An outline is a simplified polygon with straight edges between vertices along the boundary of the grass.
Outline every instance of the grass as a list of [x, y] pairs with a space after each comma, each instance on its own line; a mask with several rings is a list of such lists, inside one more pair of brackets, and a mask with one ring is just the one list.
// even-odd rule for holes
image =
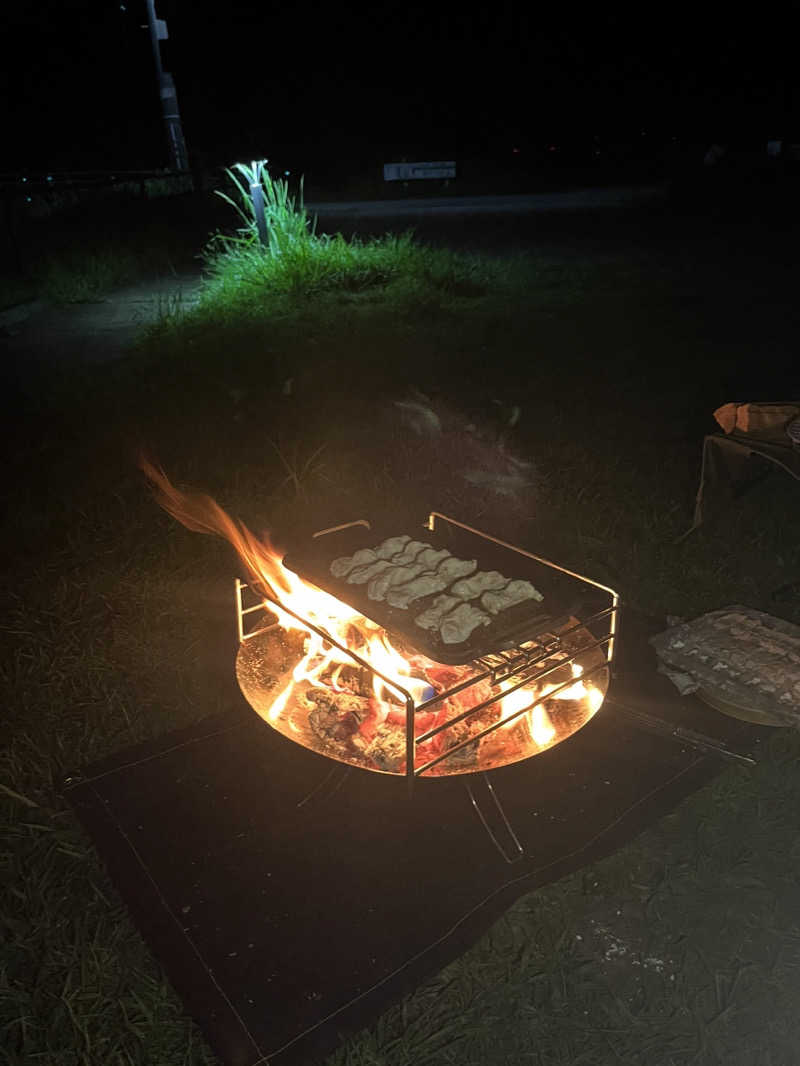
[[101, 247], [94, 251], [46, 255], [37, 266], [36, 275], [40, 292], [49, 301], [57, 304], [88, 303], [100, 300], [113, 289], [147, 275], [148, 268], [132, 251]]
[[260, 303], [264, 297], [285, 295], [310, 296], [325, 292], [352, 294], [400, 283], [434, 293], [480, 295], [483, 290], [480, 280], [475, 277], [478, 267], [444, 249], [423, 248], [414, 241], [412, 232], [397, 236], [392, 234], [365, 240], [344, 238], [341, 234], [319, 239], [313, 244], [299, 244], [274, 257], [265, 256], [258, 245], [232, 249], [221, 257], [210, 257], [207, 266], [209, 279], [206, 306], [215, 311], [248, 312], [254, 300]]
[[[0, 1062], [211, 1064], [214, 1060], [136, 932], [90, 845], [58, 794], [61, 776], [101, 756], [226, 708], [235, 697], [229, 584], [237, 565], [222, 542], [189, 534], [155, 508], [133, 465], [137, 447], [146, 444], [178, 481], [204, 488], [255, 528], [290, 533], [382, 508], [423, 510], [433, 502], [621, 587], [624, 599], [645, 609], [687, 615], [739, 600], [800, 621], [797, 602], [773, 602], [771, 592], [800, 574], [800, 509], [792, 483], [771, 476], [716, 525], [675, 545], [690, 519], [702, 435], [716, 403], [752, 395], [774, 397], [777, 368], [791, 355], [796, 315], [790, 277], [779, 268], [792, 240], [759, 243], [747, 228], [676, 232], [679, 221], [638, 219], [658, 231], [639, 244], [622, 238], [623, 219], [588, 243], [584, 224], [536, 222], [536, 253], [504, 258], [456, 253], [398, 236], [325, 241], [312, 268], [288, 258], [280, 269], [249, 249], [210, 266], [204, 300], [186, 313], [171, 309], [128, 361], [83, 373], [49, 371], [7, 391], [3, 530], [4, 653], [0, 665], [5, 745], [0, 757], [4, 935], [0, 968]], [[468, 1063], [776, 1064], [795, 1061], [800, 931], [797, 915], [798, 738], [781, 731], [752, 771], [731, 769], [615, 856], [522, 900], [469, 952], [331, 1057], [330, 1066]], [[465, 461], [499, 463], [497, 441], [510, 434], [508, 445], [534, 464], [530, 484], [509, 500], [459, 478]], [[426, 392], [448, 431], [436, 448], [399, 425], [394, 401], [413, 386]], [[503, 413], [514, 403], [523, 411], [512, 432]], [[771, 352], [771, 363], [752, 363], [752, 351]]]
[[197, 210], [216, 221], [215, 206], [208, 196], [186, 194], [145, 201], [119, 186], [94, 200], [67, 197], [51, 215], [33, 215], [21, 210], [22, 205], [14, 203], [0, 247], [0, 309], [28, 299], [38, 298], [54, 304], [91, 303], [102, 299], [119, 286], [187, 270], [199, 270], [198, 249], [207, 233], [207, 221], [198, 227]]
[[0, 277], [0, 308], [37, 298], [52, 304], [63, 305], [100, 302], [116, 288], [150, 278], [154, 275], [175, 273], [175, 255], [164, 245], [154, 250], [146, 236], [134, 241], [106, 235], [99, 239], [90, 233], [81, 244], [76, 246], [71, 232], [69, 239], [70, 244], [62, 244], [63, 236], [50, 247], [28, 247], [24, 275]]

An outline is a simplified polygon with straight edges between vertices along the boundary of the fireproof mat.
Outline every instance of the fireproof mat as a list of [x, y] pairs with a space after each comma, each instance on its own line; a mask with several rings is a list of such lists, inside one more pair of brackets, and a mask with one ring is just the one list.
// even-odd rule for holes
[[245, 705], [94, 765], [67, 781], [66, 795], [94, 841], [138, 927], [223, 1063], [235, 1066], [316, 1062], [430, 975], [464, 952], [518, 897], [612, 852], [725, 767], [723, 761], [673, 737], [634, 726], [615, 705], [616, 701], [713, 736], [728, 747], [756, 753], [765, 730], [727, 719], [690, 698], [680, 698], [656, 671], [640, 626], [633, 632], [624, 628], [621, 670], [600, 713], [576, 735], [540, 756], [491, 773], [490, 779], [523, 846], [525, 855], [512, 865], [503, 860], [477, 816], [463, 783], [469, 779], [491, 820], [493, 807], [479, 777], [420, 780], [409, 799], [404, 780], [354, 769], [342, 778], [337, 766], [277, 735]]

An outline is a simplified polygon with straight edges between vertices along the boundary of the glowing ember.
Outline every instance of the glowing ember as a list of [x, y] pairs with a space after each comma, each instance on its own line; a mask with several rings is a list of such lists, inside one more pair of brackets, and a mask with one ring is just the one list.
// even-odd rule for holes
[[[561, 653], [545, 683], [532, 683], [509, 692], [521, 679], [512, 677], [499, 683], [499, 690], [508, 694], [456, 722], [451, 721], [491, 699], [499, 691], [484, 677], [486, 670], [478, 664], [444, 666], [416, 653], [402, 654], [382, 628], [342, 602], [283, 567], [279, 553], [267, 540], [260, 540], [206, 495], [182, 493], [151, 463], [141, 459], [141, 468], [154, 485], [159, 503], [189, 530], [220, 535], [231, 542], [249, 572], [252, 587], [266, 595], [265, 606], [278, 624], [242, 644], [237, 670], [241, 687], [251, 704], [270, 724], [292, 738], [327, 755], [373, 769], [396, 773], [405, 772], [407, 697], [411, 698], [415, 738], [444, 725], [448, 727], [416, 745], [415, 767], [447, 754], [432, 773], [470, 772], [524, 758], [553, 745], [579, 728], [598, 710], [603, 700], [607, 671], [601, 670], [602, 688], [583, 678], [580, 663], [559, 665]], [[481, 731], [502, 723], [500, 728], [482, 740], [476, 737]], [[604, 661], [595, 648], [591, 666]]]

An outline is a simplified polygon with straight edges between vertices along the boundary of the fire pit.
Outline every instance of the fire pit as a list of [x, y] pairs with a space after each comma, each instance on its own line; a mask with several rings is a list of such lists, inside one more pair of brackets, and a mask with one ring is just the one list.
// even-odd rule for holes
[[[240, 645], [235, 670], [243, 694], [264, 720], [291, 740], [336, 761], [385, 774], [405, 775], [411, 788], [416, 778], [480, 773], [537, 755], [575, 733], [599, 710], [606, 693], [614, 650], [619, 598], [613, 589], [434, 511], [423, 526], [425, 540], [392, 531], [383, 539], [365, 518], [321, 531], [285, 556], [231, 517], [210, 497], [182, 493], [145, 460], [141, 466], [156, 487], [160, 504], [189, 529], [223, 536], [233, 544], [250, 573], [250, 583], [235, 582]], [[602, 598], [600, 609], [574, 606], [575, 589]]]
[[[284, 736], [331, 759], [377, 772], [406, 775], [410, 784], [416, 777], [473, 774], [525, 759], [548, 749], [576, 732], [599, 710], [608, 687], [618, 608], [616, 592], [434, 511], [424, 526], [426, 541], [441, 542], [435, 535], [441, 526], [471, 538], [479, 557], [488, 545], [507, 562], [506, 572], [516, 573], [515, 556], [536, 570], [589, 586], [607, 596], [609, 604], [585, 618], [523, 607], [499, 626], [486, 625], [487, 638], [469, 636], [459, 651], [440, 643], [441, 655], [430, 654], [435, 643], [425, 631], [415, 635], [407, 619], [402, 631], [387, 629], [376, 619], [387, 611], [374, 604], [368, 616], [293, 572], [290, 565], [314, 574], [320, 584], [337, 585], [326, 573], [343, 550], [377, 539], [366, 519], [315, 534], [313, 550], [270, 562], [269, 581], [283, 593], [265, 598], [237, 580], [236, 597], [240, 644], [236, 667], [240, 689], [255, 710]], [[367, 602], [356, 586], [351, 598]]]

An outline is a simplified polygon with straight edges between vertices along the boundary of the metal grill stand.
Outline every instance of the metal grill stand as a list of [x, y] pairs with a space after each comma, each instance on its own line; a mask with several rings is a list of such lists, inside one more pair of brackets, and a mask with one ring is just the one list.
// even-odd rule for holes
[[[368, 673], [381, 679], [405, 704], [406, 774], [411, 787], [415, 778], [424, 775], [468, 745], [473, 744], [526, 713], [530, 708], [526, 706], [447, 748], [443, 753], [417, 766], [416, 747], [478, 714], [519, 689], [542, 681], [592, 652], [602, 653], [601, 660], [581, 675], [582, 681], [609, 669], [613, 661], [620, 598], [614, 590], [434, 511], [428, 519], [427, 528], [433, 529], [437, 517], [470, 533], [535, 561], [605, 593], [610, 599], [609, 606], [556, 633], [545, 632], [510, 649], [499, 650], [476, 660], [474, 673], [466, 680], [419, 703], [397, 679], [389, 677], [334, 636], [271, 595], [263, 593], [258, 601], [247, 606], [243, 597], [250, 586], [236, 580], [236, 604], [239, 641], [243, 643], [267, 632], [279, 624], [275, 621], [248, 630], [246, 624], [250, 616], [262, 611], [269, 613], [270, 603], [295, 619], [305, 628], [317, 634]], [[439, 709], [446, 699], [487, 681], [493, 690], [491, 695], [416, 737], [414, 727], [416, 713]], [[568, 638], [584, 632], [592, 638], [571, 651], [568, 646]], [[554, 686], [546, 696], [550, 700], [575, 682], [573, 677]], [[597, 638], [586, 627], [603, 624], [606, 631]], [[335, 530], [325, 530], [314, 536], [323, 536]], [[364, 524], [365, 519], [347, 525]]]

